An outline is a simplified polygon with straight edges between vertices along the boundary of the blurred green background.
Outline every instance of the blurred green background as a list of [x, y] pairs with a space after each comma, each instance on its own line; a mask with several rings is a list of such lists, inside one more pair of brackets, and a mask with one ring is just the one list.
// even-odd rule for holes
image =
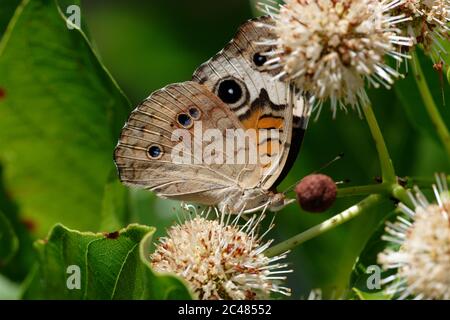
[[[19, 249], [12, 260], [0, 269], [0, 297], [13, 297], [33, 264], [32, 241], [45, 235], [53, 224], [62, 222], [69, 227], [86, 231], [111, 231], [134, 221], [158, 227], [157, 235], [161, 236], [176, 218], [173, 208], [178, 208], [178, 203], [159, 199], [146, 192], [132, 190], [129, 195], [117, 182], [111, 159], [119, 128], [131, 108], [153, 91], [171, 83], [188, 80], [197, 67], [221, 49], [233, 36], [240, 24], [255, 15], [250, 1], [236, 0], [221, 1], [193, 0], [111, 1], [82, 1], [82, 22], [93, 45], [101, 60], [130, 100], [132, 105], [117, 112], [112, 133], [104, 128], [75, 126], [65, 133], [67, 140], [44, 145], [34, 145], [18, 124], [10, 120], [20, 112], [26, 117], [34, 102], [30, 98], [34, 93], [26, 81], [11, 94], [7, 107], [0, 101], [0, 125], [9, 130], [0, 130], [0, 161], [2, 182], [0, 186], [0, 210], [10, 219], [19, 240]], [[402, 176], [430, 176], [438, 171], [449, 171], [448, 161], [421, 104], [414, 81], [410, 77], [400, 82], [394, 91], [380, 90], [369, 92], [398, 174]], [[316, 123], [311, 121], [298, 162], [279, 190], [286, 188], [308, 174], [317, 170], [340, 153], [345, 153], [344, 158], [322, 171], [338, 181], [349, 180], [348, 186], [373, 183], [379, 174], [377, 155], [368, 128], [355, 112], [339, 112], [336, 120], [325, 109]], [[381, 219], [395, 208], [391, 200], [380, 207], [296, 249], [287, 258], [295, 272], [289, 276], [289, 285], [293, 290], [293, 298], [304, 296], [313, 288], [323, 288], [327, 294], [345, 289], [355, 260]], [[360, 198], [339, 199], [330, 212], [315, 215], [303, 212], [293, 204], [278, 214], [275, 229], [269, 236], [282, 241], [326, 219], [356, 203]], [[113, 86], [109, 83], [99, 89], [93, 85], [91, 93], [80, 93], [71, 100], [59, 99], [60, 108], [71, 105], [71, 114], [64, 113], [64, 124], [105, 121], [102, 101], [109, 105], [108, 94]], [[67, 63], [55, 65], [45, 58], [45, 50], [54, 50], [65, 54], [59, 46], [41, 42], [35, 46], [41, 51], [35, 60], [36, 64], [24, 67], [20, 63], [33, 57], [27, 54], [37, 52], [31, 39], [22, 56], [8, 59], [8, 48], [0, 59], [0, 88], [14, 82], [22, 84], [13, 72], [33, 73], [34, 66], [78, 70]], [[443, 104], [441, 96], [442, 84], [430, 61], [421, 57], [436, 99], [449, 123], [450, 111]], [[50, 97], [59, 95], [61, 91], [72, 89], [66, 84], [71, 82], [65, 76], [53, 77], [42, 74], [42, 81], [52, 81], [53, 85], [42, 91]], [[57, 117], [33, 117], [27, 125], [39, 127], [33, 134], [51, 136], [60, 130], [51, 131], [52, 121], [62, 121]], [[87, 48], [77, 48], [74, 37], [54, 33], [65, 38], [72, 51], [66, 56], [97, 70], [101, 68], [87, 58], [77, 55]], [[61, 154], [66, 155], [60, 160], [71, 165], [44, 169], [35, 165]], [[30, 23], [24, 27], [24, 37], [33, 38], [33, 34], [47, 27]], [[109, 212], [109, 203], [119, 204], [123, 212]], [[50, 185], [57, 185], [42, 198], [39, 193]], [[78, 191], [94, 180], [96, 188]], [[30, 197], [41, 197], [45, 203], [31, 202]], [[91, 155], [97, 147], [99, 156], [94, 159]], [[45, 107], [47, 99], [41, 98], [39, 104]], [[0, 0], [0, 4], [13, 3], [9, 0]], [[33, 161], [34, 155], [39, 153], [39, 160]], [[87, 150], [86, 143], [92, 143], [91, 149]], [[40, 174], [40, 170], [48, 170], [46, 175]], [[91, 82], [86, 76], [85, 86]], [[448, 98], [448, 84], [444, 84]], [[78, 176], [87, 177], [77, 182]], [[28, 162], [20, 164], [24, 157]], [[47, 214], [45, 209], [55, 213]]]

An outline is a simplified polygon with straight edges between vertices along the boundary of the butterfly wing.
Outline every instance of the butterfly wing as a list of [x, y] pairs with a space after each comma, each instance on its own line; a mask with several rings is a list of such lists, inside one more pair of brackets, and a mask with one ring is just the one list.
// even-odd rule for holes
[[275, 189], [291, 168], [297, 157], [308, 121], [309, 115], [303, 100], [299, 98], [292, 85], [283, 81], [274, 79], [280, 70], [269, 70], [264, 64], [267, 59], [265, 53], [275, 50], [275, 48], [267, 45], [257, 43], [275, 37], [272, 31], [273, 21], [270, 17], [266, 16], [246, 22], [240, 29], [232, 41], [221, 51], [215, 56], [197, 69], [193, 76], [193, 80], [206, 86], [224, 102], [236, 116], [245, 129], [277, 129], [279, 133], [278, 141], [263, 139], [258, 141], [260, 151], [271, 158], [270, 166], [263, 169], [260, 179], [260, 187], [266, 190]]
[[[226, 154], [217, 154], [225, 151], [219, 147], [212, 152], [205, 152], [213, 139], [205, 139], [205, 135], [213, 133], [216, 139], [226, 141], [226, 129], [235, 130], [243, 127], [234, 115], [220, 99], [204, 86], [194, 82], [184, 83], [171, 85], [154, 93], [133, 111], [122, 131], [120, 139], [115, 151], [115, 160], [121, 181], [127, 185], [140, 187], [153, 191], [160, 197], [195, 202], [208, 205], [216, 205], [229, 194], [239, 189], [241, 179], [257, 181], [257, 166], [249, 164], [226, 163]], [[235, 157], [240, 150], [236, 149], [232, 153]], [[252, 180], [251, 175], [256, 176]]]

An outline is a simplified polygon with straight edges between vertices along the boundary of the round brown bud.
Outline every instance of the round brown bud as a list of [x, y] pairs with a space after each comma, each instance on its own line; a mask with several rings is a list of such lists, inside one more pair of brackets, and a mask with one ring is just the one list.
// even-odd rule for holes
[[329, 209], [335, 202], [337, 195], [337, 188], [333, 179], [328, 176], [321, 174], [313, 174], [303, 178], [301, 182], [297, 185], [295, 190], [299, 203], [303, 210], [314, 213], [320, 213]]

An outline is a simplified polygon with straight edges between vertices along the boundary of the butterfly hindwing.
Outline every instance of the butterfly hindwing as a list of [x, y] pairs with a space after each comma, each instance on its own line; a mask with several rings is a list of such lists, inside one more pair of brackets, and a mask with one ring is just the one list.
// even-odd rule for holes
[[[141, 187], [153, 191], [162, 197], [208, 204], [217, 204], [225, 196], [221, 193], [238, 188], [240, 179], [247, 179], [258, 170], [254, 165], [243, 163], [226, 164], [226, 155], [212, 155], [206, 152], [211, 141], [203, 136], [209, 130], [213, 129], [213, 133], [220, 133], [226, 142], [226, 130], [234, 130], [242, 128], [232, 112], [213, 94], [205, 86], [192, 82], [171, 85], [154, 93], [132, 112], [123, 130], [117, 147], [115, 151], [115, 159], [121, 181], [128, 185]], [[222, 160], [208, 159], [212, 156], [223, 156]], [[215, 152], [220, 152], [220, 148], [216, 148]], [[240, 150], [233, 150], [235, 154]]]

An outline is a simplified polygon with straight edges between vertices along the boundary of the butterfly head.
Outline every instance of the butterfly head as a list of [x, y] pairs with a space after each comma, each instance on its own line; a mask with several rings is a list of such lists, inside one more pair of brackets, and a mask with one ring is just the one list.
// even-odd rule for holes
[[295, 199], [288, 199], [284, 193], [272, 193], [270, 199], [269, 210], [273, 212], [277, 212], [281, 210], [288, 205], [296, 201], [295, 200]]

